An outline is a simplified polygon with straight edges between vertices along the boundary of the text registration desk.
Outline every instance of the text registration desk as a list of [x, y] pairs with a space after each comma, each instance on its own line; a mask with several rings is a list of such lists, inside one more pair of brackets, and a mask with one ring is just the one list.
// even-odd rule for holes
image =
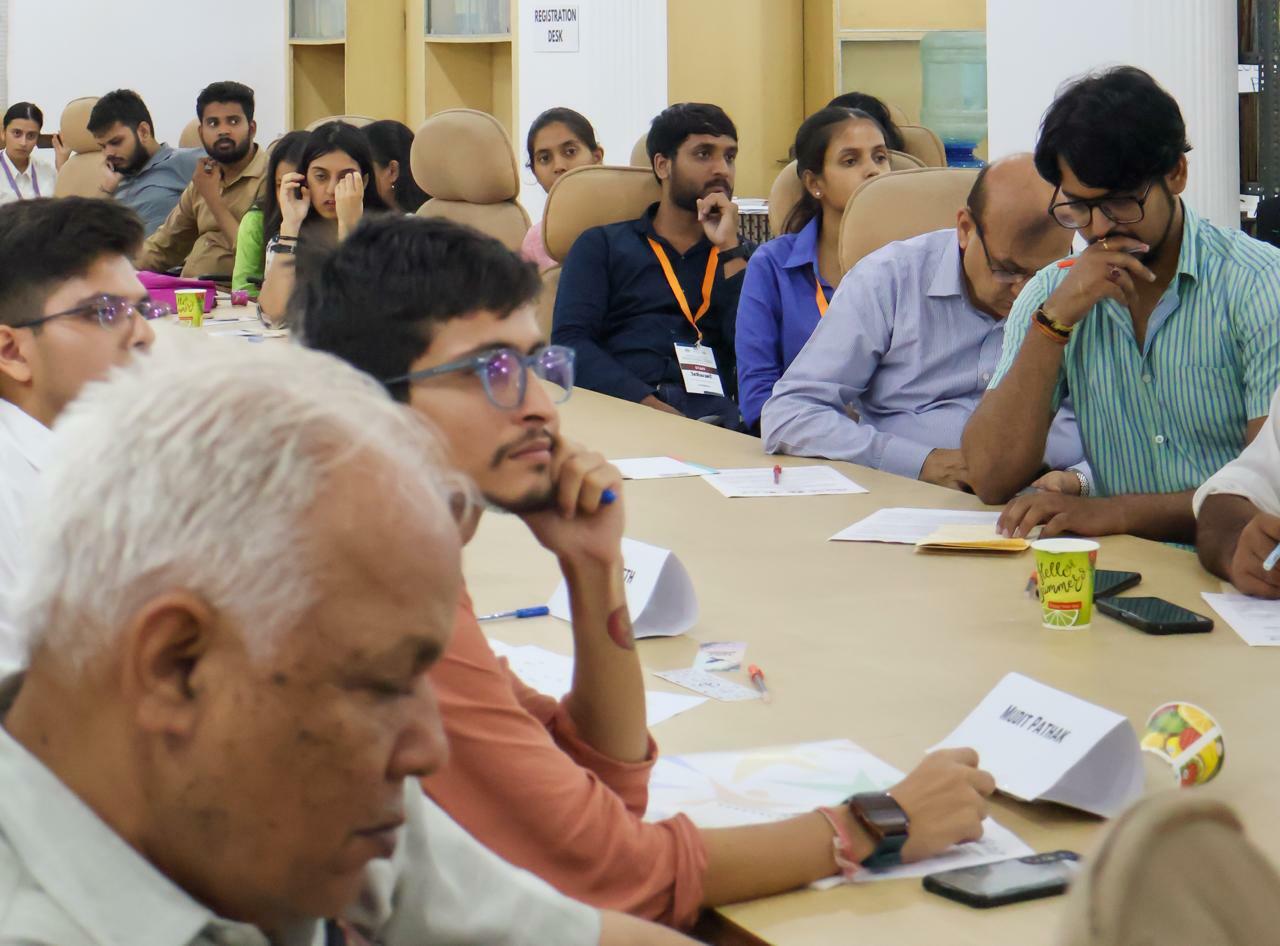
[[[1006, 672], [1013, 670], [1128, 716], [1140, 735], [1149, 712], [1166, 701], [1191, 701], [1215, 714], [1227, 738], [1226, 764], [1215, 781], [1192, 790], [1223, 799], [1240, 810], [1252, 835], [1269, 854], [1280, 850], [1280, 821], [1273, 810], [1280, 760], [1271, 723], [1280, 720], [1273, 652], [1249, 647], [1220, 619], [1212, 634], [1153, 638], [1098, 614], [1087, 631], [1042, 630], [1038, 605], [1024, 594], [1033, 556], [925, 555], [907, 546], [826, 541], [837, 531], [884, 506], [981, 509], [975, 497], [847, 464], [832, 464], [870, 492], [860, 495], [728, 500], [698, 478], [630, 481], [625, 486], [628, 536], [675, 551], [693, 576], [701, 617], [688, 636], [639, 643], [646, 670], [688, 667], [700, 641], [747, 641], [747, 658], [766, 672], [773, 703], [707, 703], [655, 726], [654, 735], [665, 754], [748, 748], [847, 737], [905, 772], [967, 715]], [[726, 925], [778, 946], [830, 946], [834, 944], [1045, 944], [1053, 942], [1063, 898], [978, 911], [924, 892], [916, 879], [786, 894], [721, 909]], [[666, 455], [719, 468], [771, 466], [758, 440], [578, 389], [562, 408], [563, 432], [612, 458]], [[479, 614], [545, 602], [559, 579], [556, 563], [515, 518], [489, 513], [465, 554], [465, 571]], [[1129, 594], [1154, 595], [1211, 616], [1199, 592], [1221, 588], [1186, 551], [1129, 537], [1103, 538], [1098, 567], [1142, 572], [1143, 582]], [[1104, 821], [1072, 810], [996, 797], [991, 814], [1039, 852], [1066, 847], [1087, 855], [1101, 836]], [[547, 618], [497, 623], [486, 628], [498, 640], [571, 652], [571, 635], [563, 622]], [[1150, 768], [1148, 792], [1169, 788], [1173, 775]], [[782, 457], [783, 467], [824, 461]], [[649, 673], [646, 688], [668, 687]]]

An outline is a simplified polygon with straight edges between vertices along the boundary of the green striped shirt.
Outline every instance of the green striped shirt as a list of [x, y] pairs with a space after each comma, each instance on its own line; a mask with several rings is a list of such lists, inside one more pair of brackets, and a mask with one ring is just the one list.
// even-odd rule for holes
[[[1167, 493], [1194, 489], [1243, 451], [1247, 420], [1266, 416], [1271, 398], [1280, 382], [1280, 250], [1234, 230], [1222, 229], [1198, 217], [1184, 205], [1184, 227], [1177, 274], [1150, 316], [1143, 348], [1139, 350], [1127, 308], [1105, 298], [1078, 324], [1067, 347], [1054, 404], [1070, 393], [1079, 424], [1082, 441], [1100, 495]], [[1053, 264], [1040, 272], [1023, 289], [1008, 319], [1001, 360], [989, 386], [995, 388], [1008, 372], [1031, 325], [1032, 315], [1070, 272]]]

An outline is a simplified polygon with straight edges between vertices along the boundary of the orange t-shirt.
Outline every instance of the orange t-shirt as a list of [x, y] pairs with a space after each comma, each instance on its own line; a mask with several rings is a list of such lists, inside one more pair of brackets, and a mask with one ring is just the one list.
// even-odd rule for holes
[[580, 738], [563, 703], [527, 687], [491, 649], [477, 621], [470, 598], [462, 592], [452, 641], [431, 675], [451, 750], [446, 768], [422, 781], [426, 793], [468, 832], [504, 859], [543, 878], [563, 893], [595, 907], [625, 912], [678, 927], [691, 927], [700, 909], [707, 855], [697, 828], [683, 814], [654, 824], [641, 820], [647, 804], [649, 774], [658, 754], [652, 738], [647, 759], [634, 764], [603, 757]]

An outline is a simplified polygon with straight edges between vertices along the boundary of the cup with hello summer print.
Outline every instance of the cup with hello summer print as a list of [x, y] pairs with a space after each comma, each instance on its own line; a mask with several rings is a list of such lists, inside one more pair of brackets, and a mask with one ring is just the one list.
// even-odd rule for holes
[[1047, 628], [1072, 630], [1090, 627], [1093, 612], [1096, 559], [1100, 544], [1092, 540], [1072, 538], [1039, 539], [1030, 545], [1035, 556], [1038, 586], [1042, 611], [1042, 625]]

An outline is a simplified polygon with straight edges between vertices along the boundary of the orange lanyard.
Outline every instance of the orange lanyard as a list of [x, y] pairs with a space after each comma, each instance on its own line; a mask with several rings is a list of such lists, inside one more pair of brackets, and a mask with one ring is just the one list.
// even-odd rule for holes
[[828, 307], [828, 301], [822, 288], [819, 276], [818, 276], [815, 270], [816, 303], [820, 314], [820, 318], [825, 317]]
[[663, 249], [652, 237], [647, 240], [659, 262], [674, 296], [682, 312], [697, 334], [697, 342], [701, 344], [702, 334], [696, 324], [705, 315], [709, 308], [719, 255], [718, 248], [711, 249], [702, 285], [702, 300], [696, 314], [691, 312], [685, 294], [676, 277], [671, 264]]

